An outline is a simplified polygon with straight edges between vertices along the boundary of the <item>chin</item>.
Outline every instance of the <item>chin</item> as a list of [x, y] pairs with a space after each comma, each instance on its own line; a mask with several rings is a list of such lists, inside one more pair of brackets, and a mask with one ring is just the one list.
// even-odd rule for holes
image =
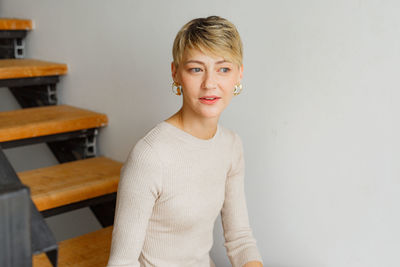
[[222, 112], [208, 112], [200, 114], [202, 115], [202, 117], [208, 118], [212, 118], [219, 117], [221, 113]]

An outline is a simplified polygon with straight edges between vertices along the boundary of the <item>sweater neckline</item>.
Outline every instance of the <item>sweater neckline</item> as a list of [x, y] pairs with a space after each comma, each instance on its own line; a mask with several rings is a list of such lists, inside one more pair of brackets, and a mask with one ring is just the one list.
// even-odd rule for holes
[[158, 124], [162, 126], [163, 126], [168, 129], [169, 129], [169, 131], [174, 133], [174, 135], [187, 142], [190, 143], [197, 145], [203, 146], [207, 146], [212, 144], [216, 142], [216, 140], [220, 134], [221, 128], [219, 124], [217, 124], [217, 128], [216, 132], [212, 138], [208, 139], [203, 139], [196, 137], [181, 129], [165, 121], [163, 121]]

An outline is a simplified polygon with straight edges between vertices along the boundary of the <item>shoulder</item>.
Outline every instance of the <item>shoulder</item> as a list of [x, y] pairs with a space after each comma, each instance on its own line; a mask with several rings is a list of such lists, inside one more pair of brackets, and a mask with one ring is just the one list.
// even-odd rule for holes
[[144, 164], [146, 163], [156, 165], [161, 165], [160, 158], [157, 151], [157, 136], [160, 134], [157, 126], [156, 126], [147, 131], [145, 135], [136, 142], [134, 146], [130, 149], [125, 165], [128, 165], [134, 163], [139, 163]]
[[241, 138], [239, 134], [235, 131], [231, 129], [224, 126], [220, 125], [221, 134], [224, 138], [224, 140], [226, 140], [232, 148], [232, 149], [236, 150], [240, 149], [243, 145], [242, 139]]
[[147, 145], [151, 147], [154, 152], [160, 156], [160, 158], [164, 158], [164, 154], [169, 153], [172, 151], [176, 150], [176, 149], [179, 145], [170, 134], [165, 126], [162, 122], [161, 122], [157, 124], [146, 133], [140, 140], [141, 142], [145, 142]]
[[131, 149], [121, 170], [122, 173], [127, 169], [158, 169], [162, 166], [161, 162], [157, 153], [145, 139], [141, 138], [136, 143]]
[[160, 123], [158, 123], [146, 132], [145, 132], [144, 136], [139, 139], [136, 143], [131, 150], [132, 153], [132, 151], [143, 152], [148, 151], [152, 151], [153, 154], [157, 150], [158, 150], [160, 145], [163, 144], [166, 138], [165, 133], [163, 127], [160, 127]]
[[223, 138], [228, 146], [229, 146], [230, 156], [230, 167], [228, 171], [229, 176], [233, 175], [237, 173], [242, 173], [244, 168], [244, 161], [243, 144], [241, 136], [235, 131], [229, 128], [225, 127], [221, 126], [223, 127], [220, 127], [221, 131], [221, 135], [223, 135]]
[[145, 133], [145, 135], [139, 139], [131, 150], [130, 154], [134, 156], [143, 154], [146, 155], [151, 155], [151, 157], [159, 161], [159, 165], [163, 165], [166, 166], [166, 159], [175, 153], [179, 147], [180, 144], [171, 134], [162, 122], [155, 125]]
[[154, 199], [158, 197], [162, 190], [162, 181], [164, 166], [155, 150], [141, 137], [136, 143], [129, 152], [128, 156], [121, 169], [120, 174], [120, 178], [118, 186], [118, 195], [132, 195], [132, 193], [139, 194], [142, 196], [152, 196]]
[[230, 162], [231, 160], [230, 167], [228, 173], [228, 175], [234, 175], [234, 174], [243, 172], [244, 166], [244, 161], [243, 144], [241, 136], [235, 131], [229, 128], [225, 127], [221, 127], [223, 134], [224, 138], [228, 144], [230, 149]]

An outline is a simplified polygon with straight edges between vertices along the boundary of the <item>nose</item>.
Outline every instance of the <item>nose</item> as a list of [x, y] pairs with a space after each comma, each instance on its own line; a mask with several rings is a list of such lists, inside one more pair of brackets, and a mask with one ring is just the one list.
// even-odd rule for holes
[[206, 71], [204, 79], [204, 87], [207, 89], [212, 89], [216, 88], [216, 79], [215, 74], [211, 71]]

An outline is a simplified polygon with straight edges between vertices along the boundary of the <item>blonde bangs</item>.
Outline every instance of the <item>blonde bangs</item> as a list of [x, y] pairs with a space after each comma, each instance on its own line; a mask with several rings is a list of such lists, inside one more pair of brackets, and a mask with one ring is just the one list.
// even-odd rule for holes
[[239, 66], [242, 66], [242, 59], [243, 55], [241, 38], [235, 26], [227, 20], [216, 16], [211, 16], [207, 18], [199, 18], [191, 21], [184, 25], [175, 38], [173, 48], [173, 58], [174, 64], [177, 68], [182, 61], [183, 55], [188, 49], [197, 49], [206, 54], [210, 54], [214, 56], [220, 56], [229, 61]]

